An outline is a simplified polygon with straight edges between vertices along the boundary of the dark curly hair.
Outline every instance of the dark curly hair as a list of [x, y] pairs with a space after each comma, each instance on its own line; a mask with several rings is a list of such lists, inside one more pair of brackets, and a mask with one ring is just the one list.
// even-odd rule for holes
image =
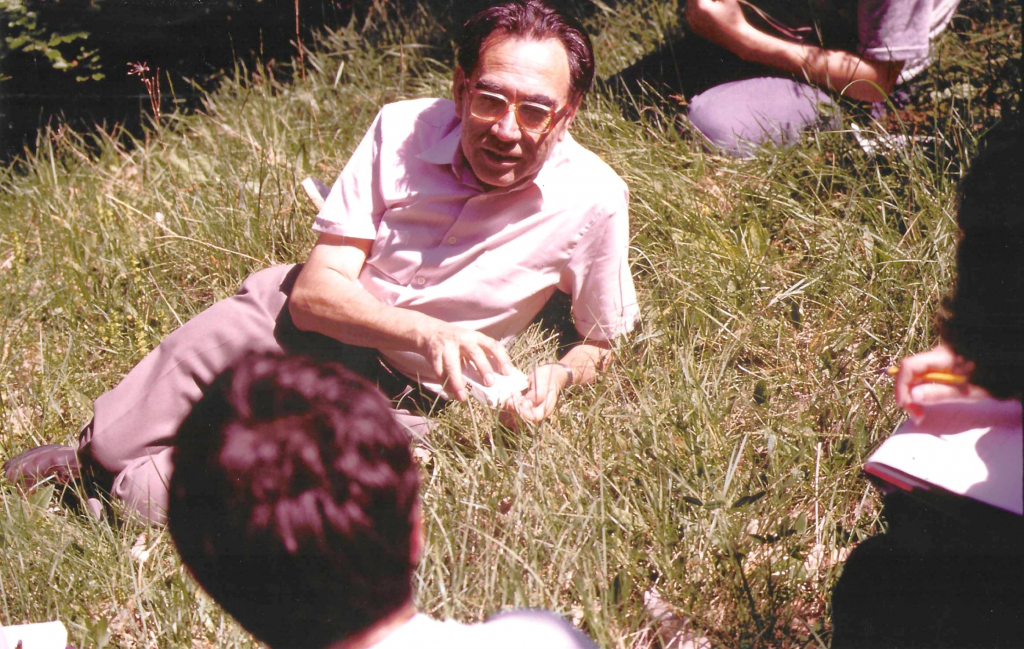
[[463, 24], [457, 46], [457, 62], [467, 77], [473, 74], [485, 43], [492, 35], [499, 33], [509, 37], [542, 40], [553, 38], [561, 42], [567, 53], [571, 79], [570, 102], [581, 100], [592, 87], [595, 71], [595, 60], [591, 41], [582, 25], [573, 17], [557, 10], [541, 0], [512, 0], [492, 5], [476, 13]]
[[364, 629], [410, 601], [419, 472], [411, 457], [408, 435], [391, 415], [388, 402], [375, 388], [340, 365], [295, 356], [252, 355], [218, 376], [177, 432], [168, 514], [170, 532], [183, 560], [201, 586], [258, 639], [276, 648], [325, 646]]
[[971, 381], [1000, 398], [1024, 396], [1024, 146], [1019, 130], [994, 132], [986, 138], [987, 145], [974, 161], [961, 184], [958, 219], [961, 235], [957, 250], [955, 290], [944, 301], [939, 317], [940, 336], [962, 357], [976, 365]]

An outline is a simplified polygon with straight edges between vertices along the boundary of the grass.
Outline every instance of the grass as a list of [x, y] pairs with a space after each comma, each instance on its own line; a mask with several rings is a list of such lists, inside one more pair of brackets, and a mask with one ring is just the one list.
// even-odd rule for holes
[[[575, 136], [613, 166], [630, 186], [634, 268], [643, 312], [641, 327], [617, 352], [618, 361], [600, 384], [575, 391], [544, 426], [515, 434], [498, 426], [492, 413], [471, 404], [443, 411], [423, 466], [428, 542], [417, 580], [417, 603], [430, 614], [474, 621], [509, 606], [546, 606], [569, 616], [605, 648], [659, 646], [643, 595], [654, 586], [670, 610], [720, 647], [828, 646], [830, 634], [828, 596], [846, 552], [859, 540], [880, 530], [878, 498], [859, 474], [863, 459], [900, 419], [879, 368], [935, 342], [931, 316], [951, 281], [955, 185], [984, 132], [1019, 106], [1020, 6], [1010, 3], [972, 4], [939, 43], [936, 67], [914, 85], [915, 101], [886, 123], [893, 131], [937, 134], [937, 140], [877, 158], [861, 151], [848, 130], [814, 136], [795, 148], [737, 161], [704, 153], [673, 115], [653, 115], [642, 124], [625, 119], [615, 97], [593, 95], [574, 127]], [[304, 81], [275, 66], [232, 70], [199, 114], [167, 114], [142, 135], [50, 129], [21, 160], [0, 172], [0, 251], [0, 456], [41, 443], [73, 443], [96, 398], [167, 334], [213, 301], [230, 295], [248, 274], [267, 265], [302, 261], [312, 243], [310, 208], [297, 185], [308, 174], [332, 180], [381, 104], [404, 97], [445, 96], [450, 90], [450, 53], [433, 11], [406, 11], [399, 18], [340, 28], [307, 53]], [[255, 644], [189, 580], [163, 530], [143, 528], [124, 516], [94, 523], [68, 495], [44, 488], [26, 497], [0, 483], [0, 624], [63, 619], [75, 647], [247, 647]], [[600, 55], [599, 76], [611, 74], [678, 29], [670, 4], [639, 0], [591, 10], [587, 19]], [[546, 331], [532, 330], [513, 350], [522, 364], [554, 354], [555, 343]]]

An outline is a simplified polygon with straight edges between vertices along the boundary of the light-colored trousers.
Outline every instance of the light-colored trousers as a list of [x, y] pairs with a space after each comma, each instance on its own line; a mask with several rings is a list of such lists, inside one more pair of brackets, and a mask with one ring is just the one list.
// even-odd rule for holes
[[[110, 494], [122, 500], [143, 517], [155, 523], [164, 522], [168, 498], [168, 484], [172, 469], [172, 451], [176, 431], [204, 390], [220, 372], [249, 352], [300, 353], [343, 363], [348, 368], [381, 385], [388, 397], [395, 397], [395, 386], [406, 381], [386, 374], [374, 350], [350, 346], [320, 334], [301, 332], [294, 327], [285, 305], [300, 266], [279, 266], [260, 271], [247, 278], [236, 295], [213, 304], [166, 338], [123, 378], [117, 386], [100, 396], [94, 403], [94, 418], [82, 432], [78, 452], [83, 463], [110, 477]], [[415, 433], [423, 433], [429, 426], [429, 419], [399, 409], [398, 418]]]
[[734, 157], [748, 157], [753, 155], [759, 146], [770, 142], [779, 145], [795, 143], [806, 131], [814, 129], [835, 129], [839, 127], [838, 108], [824, 90], [791, 79], [780, 77], [761, 77], [730, 82], [715, 86], [693, 97], [689, 104], [688, 119], [709, 141], [722, 151]]

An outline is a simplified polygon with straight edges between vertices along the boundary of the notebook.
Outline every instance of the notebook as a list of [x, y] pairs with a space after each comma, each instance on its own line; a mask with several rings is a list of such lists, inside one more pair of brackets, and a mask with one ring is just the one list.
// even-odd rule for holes
[[967, 498], [1018, 515], [1024, 514], [1024, 446], [1022, 442], [1022, 409], [1020, 401], [976, 398], [950, 400], [926, 405], [920, 423], [908, 419], [866, 460], [864, 470], [876, 479], [894, 487], [920, 495], [933, 491]]

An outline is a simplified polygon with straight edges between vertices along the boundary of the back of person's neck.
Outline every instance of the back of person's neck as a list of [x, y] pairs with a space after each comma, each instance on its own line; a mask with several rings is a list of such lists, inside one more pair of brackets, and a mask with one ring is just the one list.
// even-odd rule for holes
[[415, 605], [409, 601], [368, 628], [354, 635], [350, 636], [330, 645], [324, 649], [363, 649], [371, 647], [379, 642], [413, 618], [417, 612]]

